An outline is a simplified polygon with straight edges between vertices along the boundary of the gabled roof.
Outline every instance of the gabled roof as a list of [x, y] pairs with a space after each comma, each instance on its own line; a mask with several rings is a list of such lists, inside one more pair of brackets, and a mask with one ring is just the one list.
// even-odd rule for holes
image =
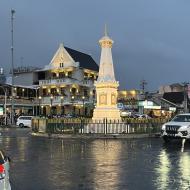
[[79, 62], [80, 66], [80, 67], [91, 70], [96, 71], [98, 72], [99, 68], [99, 66], [97, 64], [90, 55], [77, 51], [67, 47], [64, 47], [69, 54], [74, 60], [75, 62]]
[[164, 93], [163, 98], [173, 103], [178, 104], [182, 104], [184, 100], [184, 93], [182, 92], [167, 92], [169, 93]]

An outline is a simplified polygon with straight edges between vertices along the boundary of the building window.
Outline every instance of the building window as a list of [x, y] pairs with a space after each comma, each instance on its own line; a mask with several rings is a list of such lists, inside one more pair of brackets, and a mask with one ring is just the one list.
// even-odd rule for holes
[[72, 88], [71, 91], [72, 94], [76, 94], [76, 88]]
[[61, 94], [64, 95], [65, 94], [64, 89], [62, 86], [60, 89]]
[[47, 90], [45, 89], [43, 89], [43, 96], [46, 96], [47, 94]]
[[57, 93], [57, 92], [56, 88], [51, 88], [51, 94], [56, 95]]
[[56, 73], [52, 73], [52, 77], [55, 78], [56, 78]]
[[84, 96], [88, 96], [88, 94], [87, 90], [84, 90]]
[[59, 75], [60, 78], [64, 78], [65, 77], [65, 73], [64, 72], [60, 72]]
[[72, 77], [72, 72], [70, 70], [68, 73], [68, 77]]
[[84, 73], [84, 79], [88, 79], [88, 74], [86, 73]]
[[62, 63], [64, 62], [60, 63], [60, 67], [64, 67], [64, 63]]

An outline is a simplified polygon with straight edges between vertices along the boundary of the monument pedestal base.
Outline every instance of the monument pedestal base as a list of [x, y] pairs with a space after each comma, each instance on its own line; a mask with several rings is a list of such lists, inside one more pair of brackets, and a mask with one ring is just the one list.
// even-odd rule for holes
[[115, 108], [95, 108], [93, 115], [93, 116], [92, 120], [95, 121], [95, 120], [98, 121], [102, 121], [106, 118], [109, 121], [110, 120], [114, 121], [113, 120], [117, 121], [115, 120], [121, 120], [120, 113], [119, 109]]

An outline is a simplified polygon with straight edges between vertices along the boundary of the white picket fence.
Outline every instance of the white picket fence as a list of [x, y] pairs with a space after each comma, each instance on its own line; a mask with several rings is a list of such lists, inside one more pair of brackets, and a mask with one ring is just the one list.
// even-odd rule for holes
[[102, 123], [90, 123], [86, 125], [84, 125], [83, 133], [97, 133], [110, 134], [125, 133], [129, 133], [133, 132], [134, 128], [131, 128], [129, 124], [121, 123], [106, 123], [108, 124]]

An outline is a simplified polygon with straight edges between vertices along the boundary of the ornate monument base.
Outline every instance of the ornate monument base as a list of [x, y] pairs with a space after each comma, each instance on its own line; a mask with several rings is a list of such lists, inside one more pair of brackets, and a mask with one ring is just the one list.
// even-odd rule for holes
[[120, 110], [117, 107], [117, 92], [118, 82], [100, 82], [102, 83], [95, 82], [97, 97], [97, 103], [93, 113], [93, 121], [98, 120], [105, 120], [103, 119], [107, 118], [107, 120], [121, 120], [120, 114]]
[[93, 121], [100, 121], [106, 118], [108, 120], [121, 120], [120, 113], [120, 112], [117, 108], [113, 109], [115, 108], [97, 108], [94, 110], [93, 117]]

